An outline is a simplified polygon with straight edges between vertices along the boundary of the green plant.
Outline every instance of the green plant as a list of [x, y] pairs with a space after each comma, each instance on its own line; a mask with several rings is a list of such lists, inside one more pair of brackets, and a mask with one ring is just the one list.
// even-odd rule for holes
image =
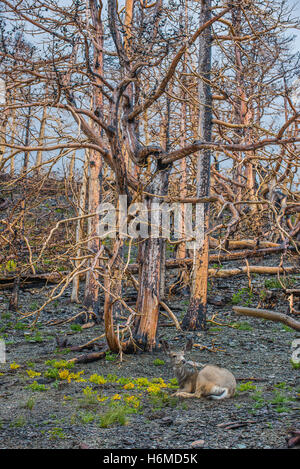
[[65, 369], [70, 369], [74, 367], [74, 362], [70, 362], [65, 360], [59, 360], [52, 359], [54, 360], [47, 360], [44, 364], [58, 369], [64, 368]]
[[70, 348], [58, 349], [59, 348], [55, 349], [55, 354], [67, 354], [71, 351]]
[[101, 385], [105, 384], [106, 383], [106, 379], [101, 375], [99, 375], [95, 373], [96, 374], [91, 375], [89, 379], [90, 382], [94, 384]]
[[245, 306], [249, 306], [251, 303], [253, 299], [254, 295], [250, 288], [249, 287], [243, 288], [242, 288], [232, 295], [232, 304], [242, 304]]
[[107, 351], [105, 356], [105, 360], [110, 361], [114, 361], [116, 359], [117, 355], [112, 353], [111, 351]]
[[29, 306], [29, 307], [31, 310], [35, 310], [38, 309], [38, 303], [37, 301], [33, 301]]
[[275, 384], [274, 387], [280, 389], [286, 389], [287, 387], [287, 383], [283, 382], [282, 382]]
[[24, 408], [26, 408], [30, 410], [30, 412], [33, 408], [35, 404], [35, 399], [32, 397], [30, 397], [24, 405]]
[[123, 426], [128, 424], [128, 415], [133, 413], [137, 413], [135, 409], [125, 404], [121, 403], [117, 403], [112, 405], [110, 409], [107, 410], [104, 414], [100, 416], [99, 425], [102, 428], [106, 428], [114, 424], [118, 424]]
[[26, 364], [27, 367], [31, 369], [34, 369], [35, 365], [35, 363], [31, 361], [27, 361]]
[[111, 382], [112, 383], [117, 382], [118, 380], [118, 379], [117, 375], [113, 374], [108, 374], [107, 377], [107, 381]]
[[293, 369], [299, 369], [300, 367], [300, 362], [296, 362], [291, 359], [291, 361], [290, 359]]
[[82, 332], [82, 327], [78, 324], [72, 324], [70, 327], [71, 330], [75, 332]]
[[44, 375], [46, 378], [58, 380], [59, 378], [59, 370], [56, 368], [49, 368], [45, 371]]
[[13, 260], [9, 260], [6, 264], [5, 268], [7, 272], [14, 272], [16, 270], [17, 266], [16, 262]]
[[26, 420], [24, 416], [20, 416], [15, 419], [16, 420], [11, 421], [10, 426], [12, 428], [17, 427], [21, 427], [25, 425], [26, 424]]
[[28, 326], [26, 324], [21, 322], [17, 322], [15, 325], [15, 329], [18, 330], [23, 330], [28, 328]]
[[129, 383], [133, 381], [129, 378], [124, 377], [120, 377], [117, 381], [117, 383], [121, 385], [122, 386], [129, 384]]
[[26, 341], [31, 342], [43, 342], [44, 339], [39, 331], [37, 331], [34, 336], [30, 335], [26, 336], [25, 339]]
[[293, 277], [289, 277], [287, 278], [283, 278], [279, 281], [277, 278], [271, 279], [266, 279], [264, 283], [265, 287], [271, 289], [279, 289], [286, 288], [295, 284], [297, 280], [297, 279]]
[[240, 392], [256, 391], [256, 385], [254, 385], [252, 381], [247, 381], [249, 382], [242, 383], [238, 386], [237, 387], [237, 391]]
[[168, 388], [173, 389], [177, 389], [179, 387], [177, 378], [171, 378], [169, 381]]
[[267, 291], [265, 289], [261, 289], [259, 292], [259, 297], [261, 301], [265, 301], [267, 298]]
[[212, 266], [213, 269], [222, 269], [223, 267], [223, 265], [221, 264], [214, 263]]
[[160, 366], [165, 364], [164, 360], [158, 359], [158, 358], [154, 360], [153, 363], [155, 366]]
[[96, 417], [95, 414], [94, 414], [90, 412], [80, 412], [79, 415], [79, 417], [82, 423], [86, 424], [90, 423], [94, 421]]
[[25, 389], [29, 389], [35, 392], [42, 392], [47, 390], [45, 384], [38, 384], [37, 381], [35, 381], [29, 385], [25, 387]]
[[2, 313], [1, 318], [4, 320], [10, 319], [11, 318], [11, 314], [9, 313]]
[[261, 391], [259, 391], [252, 395], [251, 394], [251, 398], [255, 401], [256, 401], [255, 406], [254, 404], [253, 409], [259, 409], [265, 406], [266, 404], [266, 402], [263, 396]]
[[292, 399], [285, 395], [280, 393], [279, 391], [275, 391], [275, 395], [273, 399], [271, 400], [271, 404], [277, 404], [286, 403], [292, 401], [290, 400]]
[[163, 391], [158, 391], [160, 392], [149, 394], [149, 399], [151, 403], [153, 408], [156, 410], [161, 410], [162, 408], [169, 407], [176, 407], [179, 401], [177, 396], [170, 396], [170, 395]]
[[78, 408], [92, 408], [96, 406], [98, 406], [99, 401], [98, 400], [98, 396], [97, 391], [94, 391], [91, 387], [87, 386], [87, 387], [83, 389], [83, 397], [78, 399]]
[[62, 439], [66, 438], [66, 436], [63, 431], [63, 429], [58, 427], [54, 427], [53, 429], [48, 431], [48, 433], [50, 437], [50, 439], [58, 439], [56, 438]]
[[274, 410], [278, 413], [286, 413], [291, 411], [291, 409], [287, 407], [283, 406], [277, 406]]
[[237, 323], [233, 323], [232, 326], [237, 329], [240, 330], [249, 331], [253, 330], [252, 326], [247, 322], [245, 321], [243, 322]]

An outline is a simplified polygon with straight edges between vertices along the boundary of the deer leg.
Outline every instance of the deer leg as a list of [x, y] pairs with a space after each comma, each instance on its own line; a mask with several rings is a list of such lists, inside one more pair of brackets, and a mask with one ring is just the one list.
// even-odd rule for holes
[[183, 391], [178, 391], [172, 395], [184, 398], [199, 398], [201, 397], [201, 393], [197, 392], [195, 393], [191, 393]]

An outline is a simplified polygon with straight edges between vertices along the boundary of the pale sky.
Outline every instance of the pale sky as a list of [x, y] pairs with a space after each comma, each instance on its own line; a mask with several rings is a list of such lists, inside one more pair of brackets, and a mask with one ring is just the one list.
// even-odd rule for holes
[[[300, 1], [298, 0], [289, 0], [290, 5], [293, 6], [294, 15], [293, 15], [296, 19], [296, 17], [300, 18]], [[295, 40], [295, 49], [296, 51], [300, 51], [300, 30], [298, 30], [294, 29], [293, 32], [297, 37]]]

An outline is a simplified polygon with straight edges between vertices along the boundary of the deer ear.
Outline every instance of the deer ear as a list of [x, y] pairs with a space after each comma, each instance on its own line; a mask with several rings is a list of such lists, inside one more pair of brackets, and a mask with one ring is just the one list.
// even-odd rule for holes
[[170, 347], [167, 341], [163, 340], [160, 340], [160, 342], [165, 353], [168, 354], [170, 350]]
[[193, 339], [189, 339], [186, 344], [185, 347], [185, 351], [190, 351], [192, 349], [193, 345]]

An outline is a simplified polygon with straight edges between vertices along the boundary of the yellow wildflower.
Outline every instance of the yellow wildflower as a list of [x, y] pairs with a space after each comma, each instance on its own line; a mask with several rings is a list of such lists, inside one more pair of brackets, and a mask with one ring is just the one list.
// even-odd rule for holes
[[61, 380], [68, 379], [69, 383], [70, 382], [69, 379], [70, 381], [69, 373], [70, 375], [69, 370], [65, 369], [61, 370], [59, 373], [59, 377]]
[[88, 380], [81, 378], [81, 376], [84, 372], [84, 370], [81, 371], [76, 373], [69, 373], [68, 379], [67, 377], [69, 383], [70, 383], [72, 378], [73, 380], [74, 378], [75, 382], [85, 382]]
[[26, 370], [27, 373], [30, 378], [34, 378], [41, 375], [41, 373], [39, 372], [37, 372], [33, 370], [29, 369], [30, 370]]
[[109, 397], [105, 396], [102, 397], [98, 395], [97, 398], [97, 399], [99, 402], [103, 402], [107, 400], [108, 398]]
[[95, 374], [91, 375], [89, 379], [89, 381], [95, 384], [101, 385], [106, 383], [107, 381], [103, 376], [99, 375], [98, 376], [95, 372]]
[[14, 370], [19, 368], [20, 366], [21, 365], [14, 363], [16, 362], [14, 362], [10, 364], [10, 369]]
[[128, 383], [123, 386], [123, 388], [127, 390], [128, 389], [133, 389], [135, 387], [134, 383], [130, 382], [131, 383]]
[[115, 394], [114, 397], [113, 395], [111, 399], [114, 400], [121, 400], [121, 396], [119, 394]]
[[162, 388], [168, 387], [167, 386], [167, 385], [162, 378], [154, 378], [152, 381], [152, 383], [154, 383], [158, 385]]
[[135, 408], [139, 407], [140, 406], [140, 402], [138, 398], [136, 396], [132, 395], [130, 396], [125, 396], [124, 399], [127, 404], [133, 406]]
[[146, 378], [140, 377], [135, 379], [135, 383], [137, 384], [138, 388], [140, 388], [144, 386], [145, 388], [145, 386], [149, 386], [150, 384], [149, 380]]
[[147, 389], [148, 393], [153, 394], [157, 394], [161, 391], [161, 387], [160, 386], [156, 384], [154, 384], [150, 385]]

